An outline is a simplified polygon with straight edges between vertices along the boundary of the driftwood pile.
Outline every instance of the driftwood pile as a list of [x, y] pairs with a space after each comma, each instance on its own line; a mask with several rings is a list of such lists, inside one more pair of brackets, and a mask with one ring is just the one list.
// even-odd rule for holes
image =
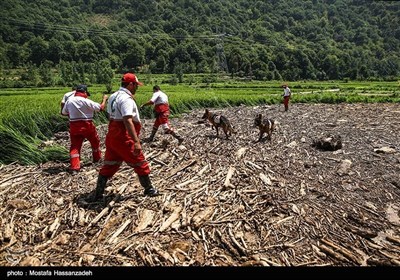
[[[90, 164], [90, 148], [88, 143], [84, 143], [82, 159], [85, 163], [79, 175], [71, 175], [66, 172], [69, 163], [50, 162], [39, 166], [22, 166], [15, 164], [0, 166], [0, 266], [7, 266], [282, 266], [400, 266], [400, 104], [359, 104], [319, 105], [293, 104], [287, 113], [279, 106], [238, 107], [212, 110], [228, 116], [238, 133], [226, 141], [224, 134], [216, 138], [214, 129], [199, 121], [204, 110], [198, 110], [171, 120], [172, 126], [187, 139], [178, 147], [176, 139], [158, 132], [156, 142], [142, 145], [152, 169], [151, 179], [163, 195], [152, 198], [143, 196], [143, 191], [133, 170], [126, 165], [107, 183], [105, 203], [84, 208], [77, 201], [95, 188], [99, 166]], [[276, 120], [277, 126], [270, 141], [254, 143], [258, 138], [258, 130], [253, 125], [253, 118], [259, 113]], [[322, 135], [340, 135], [342, 148], [335, 151], [323, 151], [311, 145]], [[147, 137], [151, 130], [153, 120], [146, 120], [141, 137]], [[107, 127], [102, 125], [99, 129], [103, 141]], [[69, 147], [68, 138], [54, 140]]]

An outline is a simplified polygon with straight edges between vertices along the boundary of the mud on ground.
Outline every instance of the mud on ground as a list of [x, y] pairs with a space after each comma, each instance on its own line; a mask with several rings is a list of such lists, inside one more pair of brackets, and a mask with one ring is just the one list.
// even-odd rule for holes
[[[104, 203], [86, 207], [77, 202], [95, 187], [99, 166], [90, 163], [90, 146], [85, 142], [82, 155], [84, 166], [79, 174], [71, 175], [65, 171], [69, 163], [50, 162], [39, 166], [1, 165], [0, 173], [0, 266], [187, 266], [349, 266], [400, 265], [400, 135], [400, 104], [341, 104], [337, 105], [315, 104], [292, 104], [288, 113], [277, 106], [239, 107], [212, 110], [228, 116], [238, 133], [229, 140], [224, 139], [222, 130], [218, 139], [211, 127], [199, 122], [204, 110], [198, 110], [171, 120], [171, 125], [186, 139], [181, 146], [170, 136], [158, 132], [156, 142], [142, 145], [152, 170], [151, 179], [163, 195], [152, 198], [143, 196], [143, 191], [132, 169], [125, 165], [108, 183]], [[275, 119], [277, 127], [271, 139], [256, 143], [258, 131], [252, 124], [257, 112]], [[326, 139], [329, 135], [340, 136], [342, 148], [335, 151], [324, 151], [312, 146], [316, 139]], [[147, 137], [151, 130], [153, 120], [145, 120], [141, 137]], [[69, 146], [68, 134], [59, 135], [54, 141]], [[103, 143], [106, 125], [99, 128]]]

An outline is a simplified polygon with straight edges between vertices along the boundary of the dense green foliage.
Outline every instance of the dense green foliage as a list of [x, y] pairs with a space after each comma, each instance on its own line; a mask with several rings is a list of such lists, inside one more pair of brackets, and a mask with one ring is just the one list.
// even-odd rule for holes
[[129, 68], [141, 73], [172, 73], [176, 75], [176, 82], [181, 82], [183, 73], [216, 73], [224, 71], [234, 76], [260, 80], [284, 80], [293, 81], [303, 79], [320, 80], [347, 79], [396, 79], [400, 73], [400, 1], [350, 0], [194, 0], [49, 0], [1, 0], [2, 12], [0, 16], [0, 53], [1, 87], [72, 85], [77, 82], [109, 84], [115, 70], [121, 72]]

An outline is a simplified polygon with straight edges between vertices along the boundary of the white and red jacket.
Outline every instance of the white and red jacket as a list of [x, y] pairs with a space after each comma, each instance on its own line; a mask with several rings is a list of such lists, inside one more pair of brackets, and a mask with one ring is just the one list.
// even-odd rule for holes
[[63, 108], [62, 113], [64, 115], [69, 115], [69, 119], [71, 122], [76, 121], [87, 121], [93, 119], [94, 112], [97, 112], [103, 109], [100, 104], [89, 99], [88, 100], [85, 93], [76, 92], [74, 96], [70, 97], [66, 102]]
[[159, 91], [154, 92], [151, 99], [150, 100], [155, 106], [155, 112], [160, 113], [162, 113], [170, 110], [169, 109], [168, 97], [165, 93], [160, 90], [157, 90]]
[[140, 118], [138, 109], [130, 91], [128, 89], [121, 87], [119, 90], [112, 94], [108, 100], [107, 109], [109, 116], [110, 120], [122, 121], [124, 116], [132, 116], [134, 123], [140, 123]]
[[283, 96], [286, 97], [292, 96], [291, 95], [291, 91], [289, 87], [285, 87], [287, 88], [284, 88], [284, 92]]

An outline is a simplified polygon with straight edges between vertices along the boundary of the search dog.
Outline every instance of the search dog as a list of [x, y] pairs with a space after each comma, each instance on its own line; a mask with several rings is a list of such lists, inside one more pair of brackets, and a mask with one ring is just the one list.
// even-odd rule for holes
[[213, 130], [215, 126], [217, 137], [219, 137], [219, 132], [218, 130], [220, 126], [223, 130], [227, 140], [232, 134], [236, 134], [233, 127], [230, 122], [225, 116], [213, 113], [206, 109], [204, 114], [201, 118], [207, 120], [211, 123]]
[[267, 135], [267, 139], [270, 140], [271, 140], [272, 132], [274, 131], [275, 127], [275, 121], [272, 119], [264, 118], [263, 119], [262, 114], [259, 114], [255, 117], [254, 122], [254, 126], [259, 128], [259, 139], [255, 142], [260, 142], [262, 139], [264, 134], [266, 133]]

